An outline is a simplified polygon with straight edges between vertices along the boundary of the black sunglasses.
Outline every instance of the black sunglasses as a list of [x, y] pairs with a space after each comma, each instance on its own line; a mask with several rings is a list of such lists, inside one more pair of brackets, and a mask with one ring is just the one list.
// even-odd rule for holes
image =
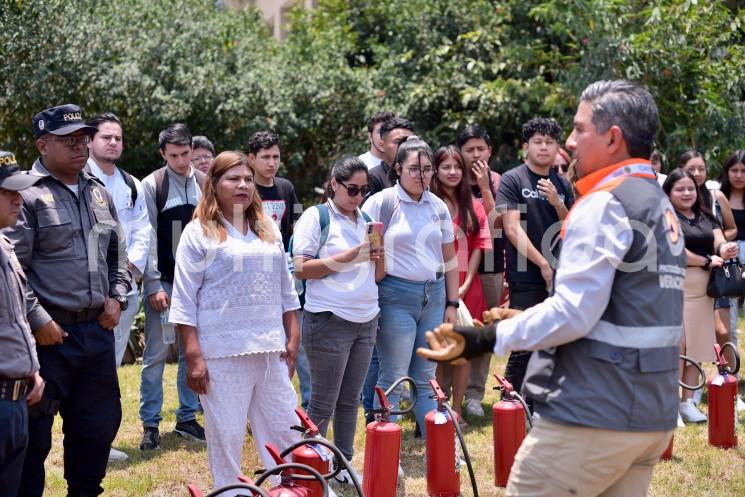
[[367, 184], [361, 188], [355, 185], [348, 186], [339, 181], [338, 183], [345, 188], [350, 196], [354, 197], [361, 193], [362, 193], [362, 196], [366, 196], [370, 194], [371, 190]]

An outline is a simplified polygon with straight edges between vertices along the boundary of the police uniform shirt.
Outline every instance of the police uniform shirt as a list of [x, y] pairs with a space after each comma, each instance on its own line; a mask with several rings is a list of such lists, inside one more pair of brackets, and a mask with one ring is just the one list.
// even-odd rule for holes
[[26, 278], [16, 257], [10, 241], [7, 237], [0, 235], [0, 350], [2, 354], [0, 361], [0, 379], [17, 379], [29, 377], [40, 369], [33, 336], [26, 318], [27, 304], [25, 291], [26, 283]]
[[44, 308], [51, 308], [71, 312], [80, 312], [103, 308], [106, 296], [126, 296], [131, 288], [124, 237], [116, 236], [115, 230], [121, 231], [111, 196], [95, 177], [81, 172], [78, 178], [78, 196], [50, 173], [38, 159], [30, 172], [42, 178], [37, 184], [20, 192], [23, 199], [23, 206], [16, 225], [6, 229], [5, 233], [14, 244], [17, 257], [28, 278], [28, 292], [36, 297], [41, 305], [34, 308], [28, 315], [29, 324], [34, 331], [52, 319]]

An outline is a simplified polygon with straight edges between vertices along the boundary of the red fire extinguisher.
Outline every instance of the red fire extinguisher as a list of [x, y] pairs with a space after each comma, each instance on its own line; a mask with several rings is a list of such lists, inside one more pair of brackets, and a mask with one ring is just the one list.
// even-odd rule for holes
[[[707, 384], [709, 399], [708, 428], [708, 437], [710, 445], [722, 448], [729, 448], [737, 446], [737, 437], [735, 431], [735, 409], [737, 393], [737, 381], [734, 376], [739, 370], [739, 358], [736, 347], [729, 342], [720, 347], [717, 343], [714, 347], [716, 356], [716, 365], [719, 373], [709, 380]], [[727, 349], [731, 350], [734, 364], [730, 366], [724, 354]]]
[[[689, 385], [680, 380], [679, 379], [679, 384], [682, 388], [693, 391], [703, 388], [706, 382], [706, 376], [700, 364], [690, 357], [684, 355], [680, 355], [680, 360], [688, 363], [695, 367], [698, 370], [701, 381], [695, 385]], [[672, 458], [674, 439], [674, 435], [672, 435], [667, 448], [660, 458], [663, 461], [667, 461]]]
[[[362, 486], [357, 477], [355, 472], [338, 448], [328, 440], [320, 436], [318, 428], [301, 408], [297, 408], [296, 412], [303, 426], [296, 426], [291, 428], [303, 432], [306, 438], [290, 445], [278, 455], [282, 460], [289, 455], [293, 458], [293, 462], [309, 466], [317, 470], [327, 482], [343, 469], [347, 470], [359, 496], [363, 497]], [[323, 488], [315, 478], [302, 471], [288, 471], [287, 476], [292, 478], [295, 484], [308, 490], [308, 497], [321, 497]], [[329, 472], [332, 455], [335, 461], [334, 470]]]
[[205, 496], [202, 493], [196, 484], [189, 484], [187, 487], [191, 497], [215, 497], [230, 490], [248, 490], [250, 493], [248, 495], [255, 497], [269, 497], [265, 490], [257, 486], [249, 479], [243, 476], [239, 477], [240, 483], [230, 484], [214, 490]]
[[516, 454], [526, 434], [526, 418], [530, 427], [532, 428], [532, 420], [527, 406], [522, 398], [513, 388], [510, 382], [495, 373], [495, 377], [500, 385], [499, 389], [503, 392], [502, 399], [493, 405], [493, 432], [495, 475], [495, 485], [499, 487], [506, 487], [512, 465]]
[[[329, 469], [332, 456], [332, 453], [320, 444], [313, 444], [311, 440], [306, 440], [307, 442], [295, 448], [291, 453], [291, 460], [296, 463], [307, 465], [315, 469], [324, 476], [329, 473]], [[296, 408], [295, 411], [300, 421], [301, 426], [293, 428], [303, 432], [307, 439], [311, 439], [319, 436], [319, 431], [317, 427], [301, 408]], [[308, 497], [320, 497], [322, 493], [322, 485], [318, 482], [314, 480], [298, 480], [297, 484], [308, 489]]]
[[[402, 415], [412, 411], [416, 403], [417, 391], [413, 378], [403, 377], [397, 381], [386, 391], [376, 386], [375, 391], [379, 399], [381, 407], [373, 411], [375, 415], [375, 421], [367, 425], [364, 462], [363, 481], [363, 487], [364, 495], [370, 497], [396, 497], [398, 480], [398, 469], [400, 456], [401, 428], [397, 423], [389, 421], [392, 415]], [[411, 389], [412, 404], [406, 409], [394, 411], [387, 396], [399, 385], [404, 382], [409, 382]]]
[[321, 485], [322, 489], [321, 497], [328, 497], [328, 485], [323, 476], [315, 469], [304, 464], [292, 463], [287, 463], [281, 455], [279, 449], [270, 443], [265, 445], [268, 452], [278, 465], [262, 473], [255, 483], [259, 486], [271, 475], [278, 474], [282, 477], [280, 484], [270, 489], [268, 492], [269, 497], [309, 497], [309, 491], [306, 487], [299, 485], [297, 481], [313, 478]]
[[455, 438], [457, 433], [470, 474], [474, 497], [478, 497], [478, 492], [467, 449], [457, 421], [457, 416], [450, 406], [444, 393], [435, 379], [430, 379], [429, 383], [433, 391], [433, 397], [437, 404], [437, 408], [427, 414], [425, 418], [426, 432], [426, 461], [427, 489], [429, 497], [460, 497], [460, 479], [455, 448]]

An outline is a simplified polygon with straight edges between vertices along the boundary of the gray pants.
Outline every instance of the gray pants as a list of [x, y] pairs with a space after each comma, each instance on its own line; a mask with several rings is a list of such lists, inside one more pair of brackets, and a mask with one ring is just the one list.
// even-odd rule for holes
[[333, 416], [334, 442], [346, 458], [351, 461], [354, 450], [354, 440], [361, 389], [367, 372], [376, 338], [378, 316], [366, 323], [354, 323], [343, 319], [330, 312], [315, 313], [304, 311], [302, 331], [302, 341], [310, 365], [311, 383], [311, 397], [308, 415], [318, 426], [322, 436], [326, 435], [329, 422]]

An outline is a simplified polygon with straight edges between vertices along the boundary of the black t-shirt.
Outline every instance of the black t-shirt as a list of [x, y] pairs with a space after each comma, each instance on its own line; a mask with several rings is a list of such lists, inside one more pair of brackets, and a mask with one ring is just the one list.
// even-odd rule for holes
[[736, 209], [732, 208], [733, 215], [737, 229], [737, 233], [736, 240], [745, 240], [745, 209]]
[[368, 177], [368, 182], [370, 189], [370, 193], [367, 198], [384, 189], [393, 186], [388, 178], [388, 173], [390, 168], [383, 160], [380, 165], [376, 166], [369, 170]]
[[[572, 206], [575, 200], [569, 182], [551, 170], [547, 177], [533, 173], [525, 163], [503, 174], [495, 201], [498, 210], [521, 210], [521, 223], [530, 241], [536, 249], [542, 252], [545, 258], [551, 261], [550, 255], [558, 259], [560, 240], [560, 229], [559, 218], [556, 210], [538, 190], [537, 184], [540, 179], [548, 179], [556, 186], [559, 197], [569, 210]], [[538, 267], [524, 256], [518, 256], [517, 250], [506, 237], [505, 245], [507, 274], [510, 285], [519, 284], [529, 286], [545, 287], [545, 282]]]
[[685, 239], [685, 248], [697, 255], [704, 256], [710, 255], [714, 253], [714, 229], [719, 227], [718, 223], [709, 216], [703, 213], [697, 214], [694, 219], [690, 219], [677, 212]]
[[[290, 238], [292, 234], [292, 225], [300, 216], [303, 209], [297, 198], [293, 184], [288, 180], [283, 178], [275, 177], [273, 186], [267, 187], [256, 184], [257, 190], [262, 200], [265, 214], [274, 220], [278, 225], [282, 235], [285, 251], [287, 251]], [[296, 205], [300, 207], [295, 208]]]

